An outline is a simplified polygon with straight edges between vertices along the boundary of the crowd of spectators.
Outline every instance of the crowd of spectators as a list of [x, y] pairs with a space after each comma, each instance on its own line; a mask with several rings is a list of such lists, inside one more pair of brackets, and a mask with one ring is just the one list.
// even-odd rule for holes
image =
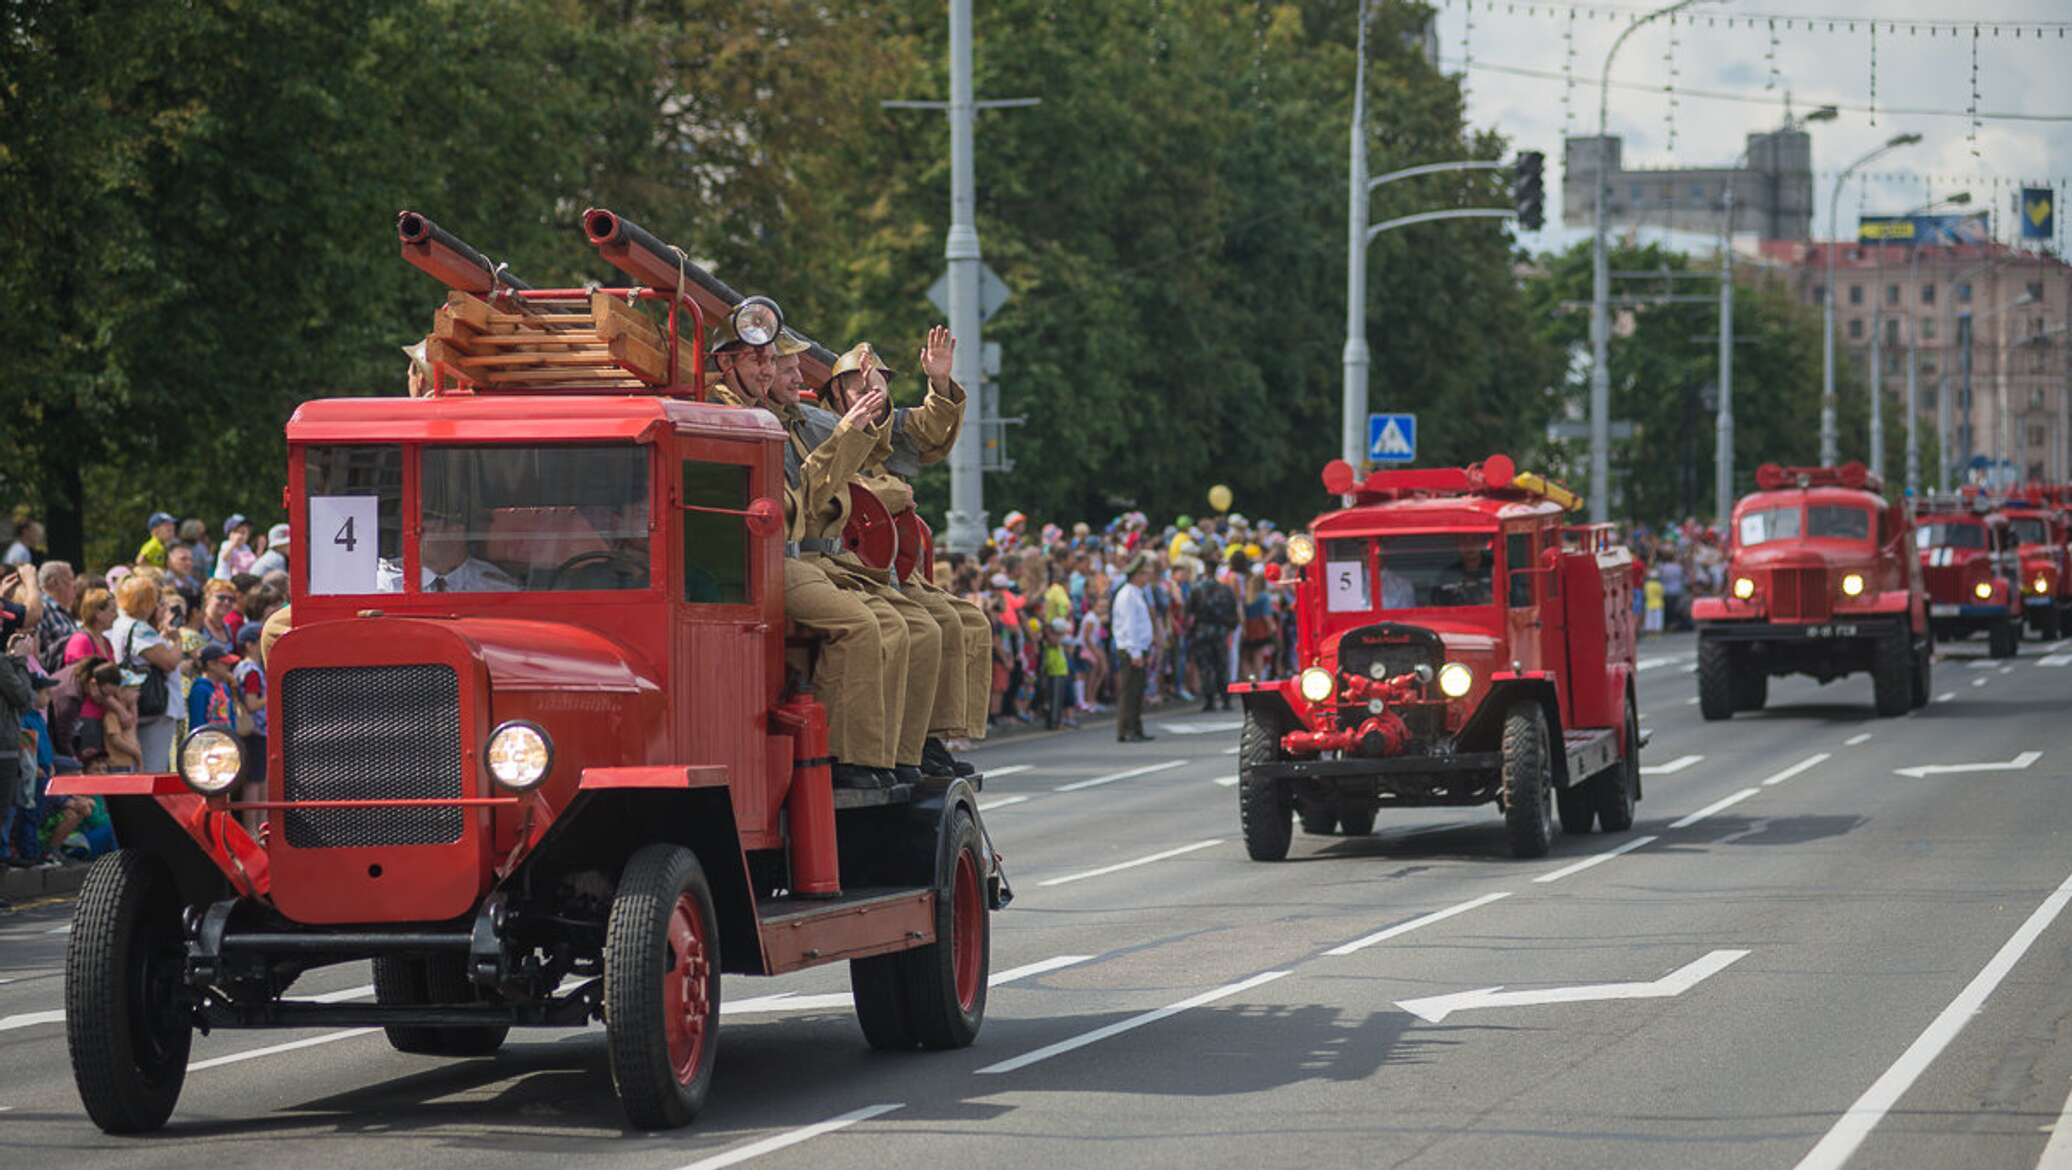
[[244, 737], [250, 784], [263, 764], [265, 729], [264, 629], [289, 604], [287, 525], [260, 532], [242, 515], [230, 515], [213, 531], [202, 521], [157, 512], [148, 518], [143, 541], [131, 561], [88, 569], [46, 557], [43, 527], [32, 518], [17, 516], [0, 571], [0, 861], [10, 867], [56, 866], [88, 860], [114, 846], [114, 834], [101, 800], [48, 795], [50, 780], [61, 774], [175, 770], [174, 751], [188, 729], [218, 723]]
[[1691, 602], [1699, 597], [1720, 595], [1726, 588], [1727, 546], [1719, 531], [1703, 526], [1692, 517], [1680, 523], [1667, 523], [1657, 527], [1644, 524], [1635, 525], [1627, 538], [1634, 553], [1647, 568], [1646, 578], [1635, 593], [1635, 607], [1641, 616], [1644, 634], [1692, 629]]

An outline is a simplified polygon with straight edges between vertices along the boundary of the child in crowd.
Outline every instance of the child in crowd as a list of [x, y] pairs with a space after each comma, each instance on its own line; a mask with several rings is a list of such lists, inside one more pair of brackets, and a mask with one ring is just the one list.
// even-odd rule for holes
[[1069, 637], [1071, 624], [1068, 618], [1062, 616], [1051, 619], [1044, 627], [1040, 672], [1044, 686], [1046, 728], [1076, 727], [1077, 723], [1069, 714], [1070, 701], [1071, 673], [1067, 647], [1077, 640]]

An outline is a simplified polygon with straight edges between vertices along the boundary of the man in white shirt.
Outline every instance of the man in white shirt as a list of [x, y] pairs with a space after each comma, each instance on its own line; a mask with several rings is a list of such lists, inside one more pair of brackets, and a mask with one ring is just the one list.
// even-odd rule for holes
[[1113, 639], [1122, 662], [1118, 687], [1119, 709], [1117, 729], [1119, 743], [1148, 742], [1154, 738], [1144, 733], [1142, 721], [1142, 701], [1146, 683], [1146, 663], [1153, 639], [1153, 626], [1149, 606], [1143, 591], [1151, 573], [1148, 557], [1139, 551], [1128, 563], [1125, 570], [1126, 583], [1115, 595], [1111, 615]]
[[[515, 591], [521, 588], [518, 582], [492, 563], [470, 555], [466, 525], [457, 518], [427, 510], [424, 514], [419, 556], [421, 573], [420, 590], [427, 592]], [[401, 590], [402, 566], [384, 559], [378, 569], [376, 587], [377, 592], [397, 592]]]

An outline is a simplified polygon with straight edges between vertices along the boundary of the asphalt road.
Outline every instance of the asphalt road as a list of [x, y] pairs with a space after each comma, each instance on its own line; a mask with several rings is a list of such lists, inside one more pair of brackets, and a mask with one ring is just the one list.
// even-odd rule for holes
[[[1387, 813], [1370, 838], [1301, 837], [1286, 864], [1250, 863], [1237, 837], [1233, 715], [1154, 718], [1155, 743], [1118, 746], [1103, 728], [984, 747], [987, 820], [1020, 896], [995, 922], [990, 1018], [967, 1052], [889, 1056], [868, 1051], [846, 1006], [843, 969], [729, 983], [717, 1084], [699, 1124], [667, 1135], [625, 1132], [610, 1091], [601, 1030], [519, 1032], [495, 1059], [451, 1061], [400, 1055], [364, 1031], [222, 1033], [198, 1040], [182, 1105], [165, 1132], [143, 1139], [107, 1139], [85, 1121], [72, 1088], [61, 1021], [64, 905], [0, 917], [0, 1145], [24, 1165], [558, 1167], [572, 1158], [616, 1168], [982, 1165], [1561, 1167], [2022, 1167], [2072, 1165], [2072, 978], [2072, 847], [2072, 646], [1989, 663], [1978, 641], [1956, 645], [1936, 664], [1935, 703], [1897, 721], [1873, 718], [1868, 681], [1773, 680], [1769, 710], [1716, 725], [1698, 719], [1689, 638], [1650, 641], [1643, 652], [1646, 795], [1632, 833], [1563, 838], [1552, 859], [1512, 862], [1494, 808]], [[360, 965], [305, 979], [297, 993], [365, 994]], [[1901, 775], [1899, 769], [1993, 762], [2001, 770]]]

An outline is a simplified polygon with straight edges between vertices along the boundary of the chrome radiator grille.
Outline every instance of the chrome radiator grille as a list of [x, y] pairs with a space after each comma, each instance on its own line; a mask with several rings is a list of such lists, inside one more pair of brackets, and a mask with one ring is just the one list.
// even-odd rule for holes
[[[441, 665], [305, 668], [288, 672], [280, 687], [284, 799], [288, 801], [455, 798], [464, 796], [458, 683], [454, 669]], [[465, 824], [461, 807], [428, 808], [289, 809], [285, 815], [287, 841], [294, 848], [445, 844], [459, 840]]]

